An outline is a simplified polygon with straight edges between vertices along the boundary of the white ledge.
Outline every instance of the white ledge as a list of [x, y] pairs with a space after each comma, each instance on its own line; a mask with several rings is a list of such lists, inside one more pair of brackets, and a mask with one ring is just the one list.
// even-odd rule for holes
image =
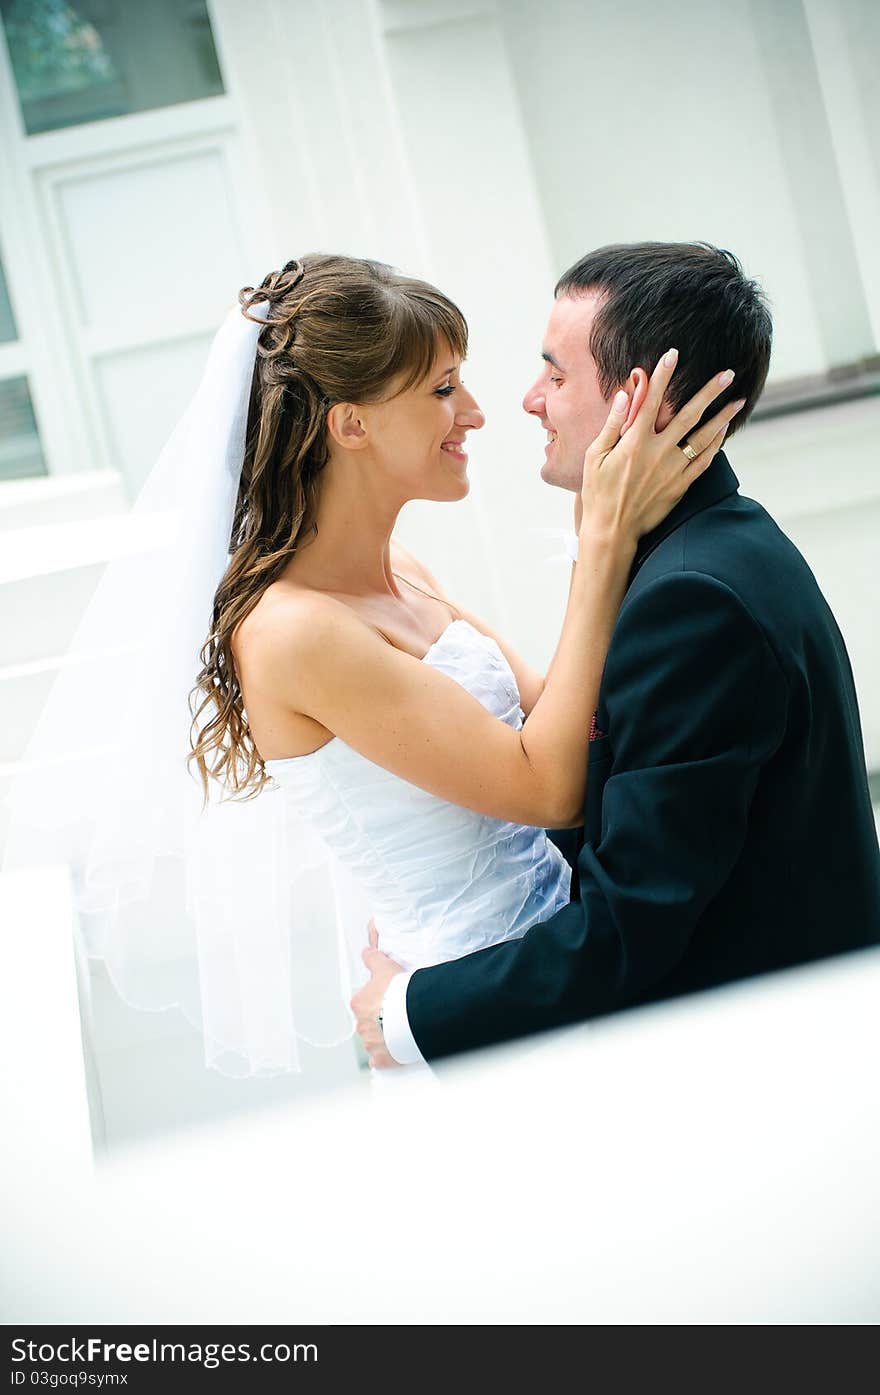
[[124, 514], [65, 523], [48, 524], [12, 530], [4, 539], [0, 567], [0, 584], [101, 564], [113, 558], [165, 546], [170, 537], [175, 515], [159, 512], [147, 515]]

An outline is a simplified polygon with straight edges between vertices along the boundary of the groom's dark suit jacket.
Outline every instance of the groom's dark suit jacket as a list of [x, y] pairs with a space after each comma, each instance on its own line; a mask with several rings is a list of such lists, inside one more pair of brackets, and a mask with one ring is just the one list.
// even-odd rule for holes
[[659, 528], [642, 539], [609, 650], [590, 748], [584, 828], [554, 836], [575, 867], [571, 903], [521, 938], [412, 975], [406, 1009], [419, 1048], [431, 1059], [880, 942], [880, 863], [851, 668], [839, 629], [804, 559], [760, 505], [739, 495], [737, 479], [721, 453]]

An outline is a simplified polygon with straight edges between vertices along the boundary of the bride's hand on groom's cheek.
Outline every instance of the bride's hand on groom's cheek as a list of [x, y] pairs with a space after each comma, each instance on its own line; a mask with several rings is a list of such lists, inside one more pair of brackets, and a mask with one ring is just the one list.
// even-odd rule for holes
[[378, 936], [372, 920], [369, 926], [369, 947], [363, 950], [362, 957], [371, 977], [353, 997], [350, 1005], [356, 1019], [356, 1028], [368, 1057], [370, 1066], [374, 1068], [394, 1067], [400, 1065], [388, 1052], [378, 1018], [389, 982], [397, 974], [403, 972], [402, 967], [378, 949]]
[[657, 527], [711, 463], [720, 448], [733, 417], [745, 406], [746, 398], [728, 402], [702, 425], [698, 425], [717, 399], [728, 391], [736, 375], [732, 369], [716, 374], [676, 412], [661, 430], [656, 425], [678, 362], [678, 351], [672, 348], [661, 357], [648, 380], [646, 392], [633, 420], [626, 424], [633, 405], [625, 388], [617, 391], [604, 426], [585, 453], [581, 499], [584, 524], [604, 536], [622, 537], [634, 547], [639, 537]]

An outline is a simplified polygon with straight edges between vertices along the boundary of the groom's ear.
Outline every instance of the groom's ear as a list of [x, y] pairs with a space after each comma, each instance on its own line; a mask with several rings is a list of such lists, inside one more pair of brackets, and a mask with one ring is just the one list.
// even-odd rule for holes
[[626, 417], [620, 432], [622, 436], [633, 423], [646, 398], [649, 382], [649, 376], [643, 368], [634, 368], [623, 385], [630, 399]]

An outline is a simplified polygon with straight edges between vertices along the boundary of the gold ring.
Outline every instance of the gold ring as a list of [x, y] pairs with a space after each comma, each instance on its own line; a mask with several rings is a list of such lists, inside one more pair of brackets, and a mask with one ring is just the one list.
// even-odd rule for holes
[[697, 458], [698, 452], [694, 450], [690, 444], [686, 443], [680, 445], [680, 449], [691, 464]]

